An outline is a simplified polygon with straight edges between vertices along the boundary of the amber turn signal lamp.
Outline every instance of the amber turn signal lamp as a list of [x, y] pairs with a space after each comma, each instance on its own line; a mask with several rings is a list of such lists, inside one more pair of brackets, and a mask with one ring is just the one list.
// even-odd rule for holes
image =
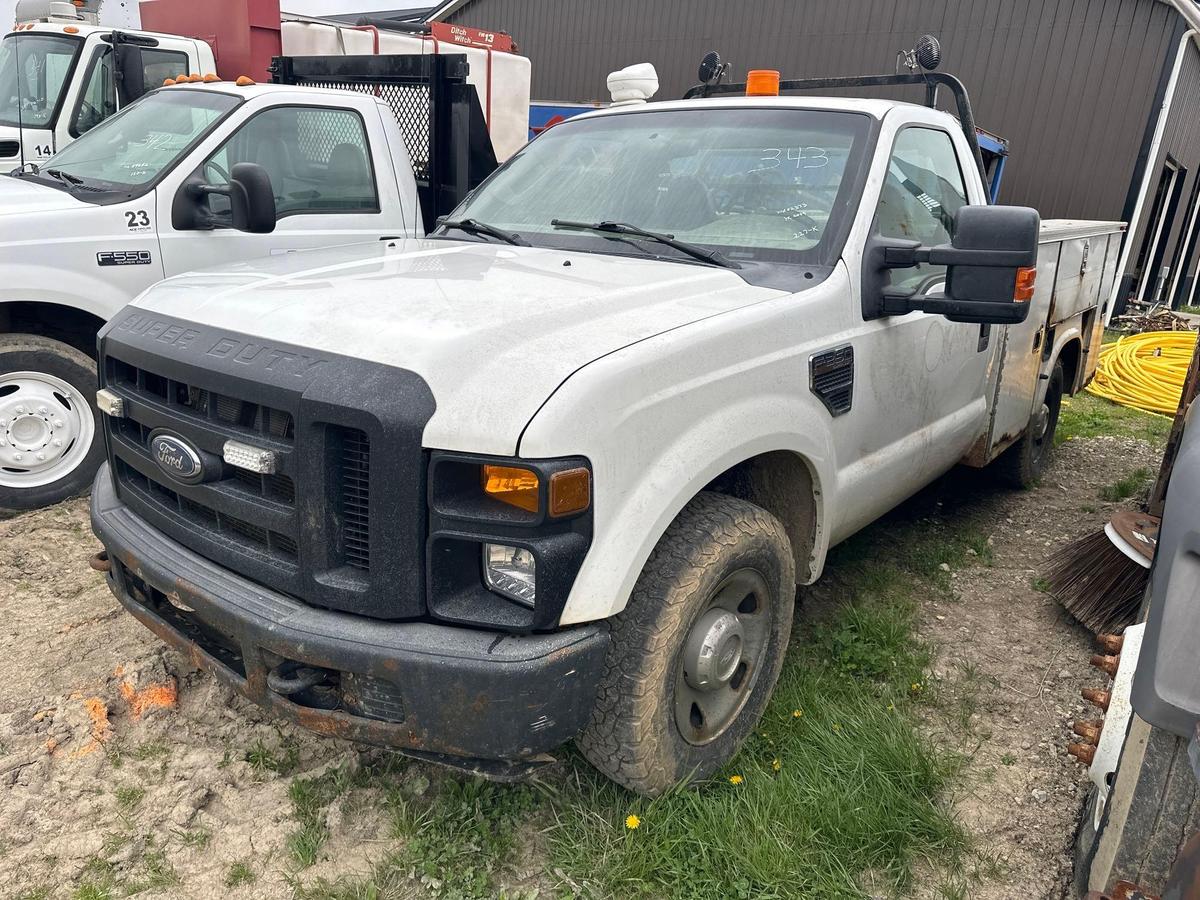
[[169, 86], [174, 86], [176, 83], [175, 79], [171, 78], [165, 78], [163, 84], [164, 87]]
[[235, 82], [236, 86], [248, 86], [253, 85], [257, 82], [245, 75], [240, 75]]
[[1014, 297], [1014, 302], [1028, 302], [1033, 298], [1037, 271], [1035, 267], [1022, 267], [1017, 269]]
[[539, 509], [539, 481], [536, 473], [527, 469], [505, 466], [483, 465], [481, 471], [482, 486], [485, 493], [497, 500], [532, 513], [537, 513]]
[[550, 478], [549, 499], [549, 512], [552, 517], [558, 517], [585, 511], [590, 506], [590, 472], [585, 468], [577, 468], [554, 473]]
[[79, 29], [74, 26], [65, 26], [63, 32], [69, 34], [79, 34]]
[[747, 73], [746, 88], [746, 96], [779, 96], [780, 73], [778, 70], [751, 70]]

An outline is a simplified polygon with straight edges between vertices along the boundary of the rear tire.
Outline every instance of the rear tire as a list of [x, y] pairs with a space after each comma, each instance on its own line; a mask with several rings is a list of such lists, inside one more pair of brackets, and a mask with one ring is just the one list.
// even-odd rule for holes
[[1021, 489], [1030, 489], [1038, 484], [1053, 455], [1055, 434], [1064, 390], [1064, 372], [1061, 362], [1056, 362], [1050, 376], [1041, 408], [1032, 416], [1022, 437], [996, 460], [994, 464], [997, 476], [1010, 486]]
[[705, 491], [692, 500], [671, 525], [653, 551], [634, 588], [628, 607], [611, 621], [611, 641], [591, 720], [577, 744], [594, 767], [626, 788], [647, 796], [658, 795], [681, 781], [706, 779], [734, 756], [763, 713], [782, 667], [794, 609], [796, 583], [791, 546], [782, 525], [772, 514], [746, 501]]
[[78, 350], [58, 341], [37, 335], [0, 335], [0, 508], [27, 510], [54, 504], [86, 491], [104, 457], [104, 445], [93, 403], [97, 384], [95, 362]]

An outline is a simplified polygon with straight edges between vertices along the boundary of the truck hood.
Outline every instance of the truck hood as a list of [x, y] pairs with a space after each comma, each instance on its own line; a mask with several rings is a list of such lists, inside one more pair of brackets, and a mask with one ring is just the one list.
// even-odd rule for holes
[[50, 212], [91, 206], [61, 190], [23, 178], [18, 178], [3, 174], [0, 178], [0, 216], [25, 216], [32, 213]]
[[694, 264], [473, 242], [409, 240], [298, 253], [179, 276], [160, 282], [132, 305], [246, 335], [401, 367], [422, 376], [434, 395], [437, 410], [425, 429], [425, 447], [502, 455], [514, 454], [524, 426], [562, 382], [593, 360], [661, 332], [780, 295], [781, 291], [748, 285], [733, 271]]

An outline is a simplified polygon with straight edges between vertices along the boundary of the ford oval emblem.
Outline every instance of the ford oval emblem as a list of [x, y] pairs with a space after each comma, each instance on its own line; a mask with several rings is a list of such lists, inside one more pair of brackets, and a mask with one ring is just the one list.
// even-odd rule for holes
[[177, 481], [188, 484], [195, 484], [201, 482], [204, 476], [204, 468], [199, 449], [181, 436], [160, 430], [150, 437], [150, 452], [155, 462], [168, 476]]

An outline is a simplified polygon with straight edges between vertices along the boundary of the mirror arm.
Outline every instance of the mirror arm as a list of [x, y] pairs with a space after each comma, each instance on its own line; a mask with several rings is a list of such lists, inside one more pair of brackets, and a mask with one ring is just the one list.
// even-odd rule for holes
[[[185, 190], [190, 199], [199, 202], [212, 195], [231, 196], [231, 185], [219, 185], [194, 182], [186, 185]], [[195, 228], [202, 230], [210, 230], [220, 227], [229, 227], [231, 223], [221, 220], [204, 207], [196, 209]]]

